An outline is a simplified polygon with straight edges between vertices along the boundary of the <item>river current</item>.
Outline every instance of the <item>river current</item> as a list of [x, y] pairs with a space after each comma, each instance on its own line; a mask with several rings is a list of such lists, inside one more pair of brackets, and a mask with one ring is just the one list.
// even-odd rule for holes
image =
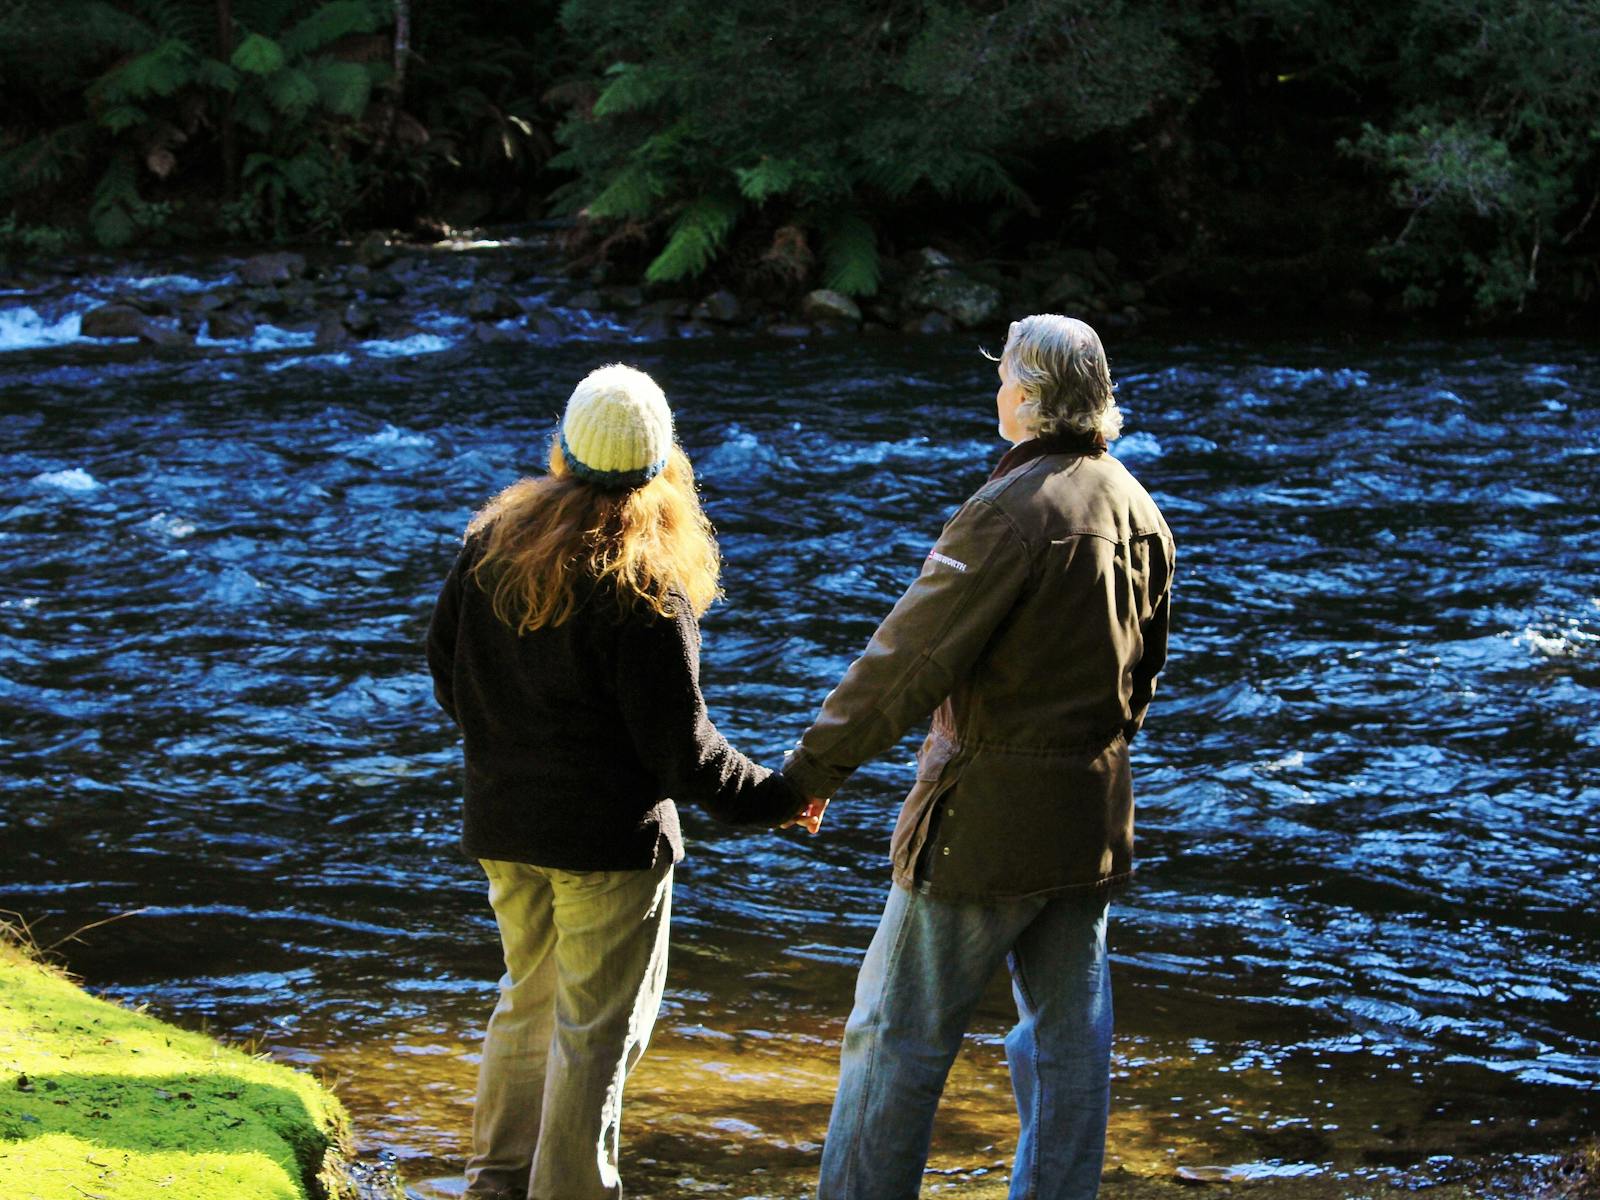
[[[992, 371], [972, 337], [466, 347], [445, 338], [330, 354], [268, 344], [163, 353], [84, 345], [66, 336], [0, 356], [0, 907], [23, 914], [45, 944], [91, 922], [133, 912], [60, 948], [93, 988], [220, 1031], [337, 1078], [367, 1151], [392, 1156], [407, 1177], [449, 1171], [463, 1150], [476, 1042], [492, 1001], [498, 954], [480, 875], [456, 850], [460, 750], [432, 697], [420, 646], [433, 600], [470, 513], [494, 491], [538, 466], [571, 383], [601, 361], [631, 361], [664, 383], [721, 541], [727, 598], [705, 618], [704, 685], [715, 719], [736, 746], [774, 764], [919, 566], [941, 524], [996, 460]], [[1437, 1181], [1493, 1161], [1555, 1152], [1594, 1124], [1600, 1072], [1600, 927], [1593, 915], [1600, 808], [1600, 352], [1572, 343], [1313, 341], [1125, 335], [1108, 337], [1128, 432], [1113, 447], [1162, 505], [1179, 545], [1172, 660], [1135, 751], [1140, 874], [1112, 909], [1119, 1034], [1110, 1163], [1139, 1175], [1220, 1163], [1242, 1176]], [[819, 837], [738, 833], [686, 809], [668, 1000], [653, 1049], [632, 1084], [625, 1167], [648, 1194], [800, 1195], [821, 1138], [853, 973], [887, 891], [886, 843], [920, 730], [841, 791]], [[1001, 1047], [1009, 998], [997, 983], [952, 1080], [933, 1159], [949, 1187], [1001, 1170], [1015, 1140]]]

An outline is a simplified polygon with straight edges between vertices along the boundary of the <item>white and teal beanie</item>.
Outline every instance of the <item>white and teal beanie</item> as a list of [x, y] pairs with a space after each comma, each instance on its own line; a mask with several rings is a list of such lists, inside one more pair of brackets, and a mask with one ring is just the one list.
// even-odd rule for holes
[[673, 441], [673, 419], [662, 389], [647, 374], [619, 363], [596, 368], [577, 385], [568, 401], [560, 424], [560, 446], [572, 474], [599, 487], [622, 489], [640, 486], [654, 478], [665, 466]]

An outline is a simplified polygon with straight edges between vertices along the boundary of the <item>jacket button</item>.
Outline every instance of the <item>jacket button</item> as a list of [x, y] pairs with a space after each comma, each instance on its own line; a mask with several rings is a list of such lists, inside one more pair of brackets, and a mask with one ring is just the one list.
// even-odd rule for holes
[[946, 811], [948, 816], [954, 817], [955, 813], [955, 809], [952, 807], [948, 807]]
[[942, 850], [942, 854], [946, 856], [950, 855], [950, 848], [946, 845]]

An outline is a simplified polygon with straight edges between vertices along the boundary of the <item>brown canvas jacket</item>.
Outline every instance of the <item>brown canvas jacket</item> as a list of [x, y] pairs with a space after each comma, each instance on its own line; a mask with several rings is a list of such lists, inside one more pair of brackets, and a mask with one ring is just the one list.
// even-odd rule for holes
[[917, 780], [904, 803], [890, 847], [896, 883], [956, 899], [1003, 898], [1102, 887], [1124, 880], [1133, 867], [1133, 798], [1127, 744], [1143, 723], [1166, 653], [1175, 549], [1171, 533], [1152, 499], [1121, 463], [1106, 453], [1058, 452], [1042, 440], [1015, 446], [988, 482], [948, 522], [919, 574], [826, 701], [783, 769], [788, 779], [809, 796], [830, 796], [860, 764], [890, 748], [911, 725], [933, 712], [932, 727], [918, 755]]

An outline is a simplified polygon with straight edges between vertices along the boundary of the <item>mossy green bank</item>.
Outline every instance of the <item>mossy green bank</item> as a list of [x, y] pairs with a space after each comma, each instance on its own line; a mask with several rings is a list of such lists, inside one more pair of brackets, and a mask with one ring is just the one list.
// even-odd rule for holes
[[203, 1200], [244, 1197], [254, 1200], [331, 1200], [349, 1194], [342, 1169], [350, 1122], [340, 1102], [312, 1077], [87, 994], [66, 977], [13, 946], [0, 943], [0, 1195], [12, 1200], [65, 1200], [88, 1196], [112, 1200]]

